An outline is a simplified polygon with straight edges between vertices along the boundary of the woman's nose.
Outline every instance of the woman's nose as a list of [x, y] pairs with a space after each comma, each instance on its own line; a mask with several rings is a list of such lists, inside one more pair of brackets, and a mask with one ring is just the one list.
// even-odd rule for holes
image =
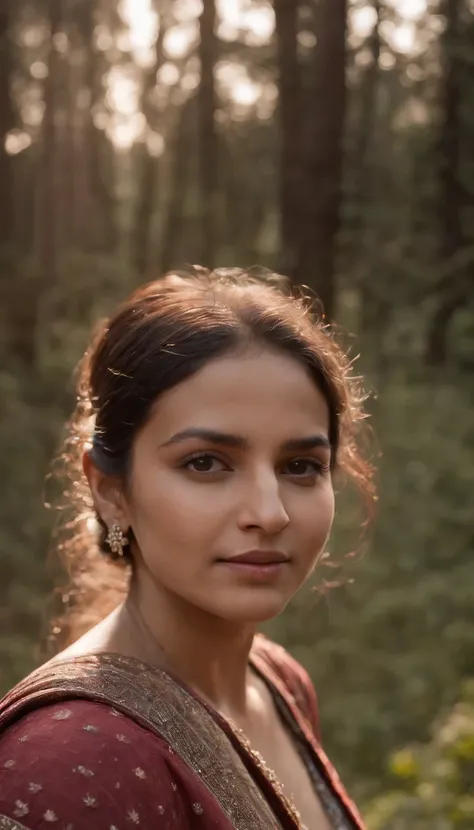
[[245, 484], [244, 499], [241, 507], [239, 524], [242, 529], [258, 529], [269, 535], [274, 535], [282, 531], [289, 524], [289, 517], [282, 499], [278, 480], [274, 473], [269, 474], [261, 474]]

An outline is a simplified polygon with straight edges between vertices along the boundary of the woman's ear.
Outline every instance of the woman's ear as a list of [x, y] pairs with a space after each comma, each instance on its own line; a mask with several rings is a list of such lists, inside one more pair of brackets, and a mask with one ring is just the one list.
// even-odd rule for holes
[[100, 471], [91, 457], [90, 452], [86, 451], [83, 456], [83, 470], [89, 484], [95, 509], [99, 516], [109, 529], [117, 523], [125, 534], [129, 530], [130, 524], [129, 512], [123, 489], [123, 482], [120, 477], [107, 475]]

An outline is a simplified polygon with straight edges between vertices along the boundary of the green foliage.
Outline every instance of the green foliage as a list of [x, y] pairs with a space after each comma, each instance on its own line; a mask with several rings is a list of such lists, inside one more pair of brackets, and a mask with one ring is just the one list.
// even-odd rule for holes
[[461, 701], [434, 723], [430, 741], [424, 744], [414, 744], [393, 754], [389, 763], [392, 785], [389, 792], [376, 799], [368, 806], [366, 814], [370, 830], [471, 830], [474, 825], [474, 683], [467, 684]]
[[[136, 283], [136, 277], [118, 261], [106, 257], [74, 253], [64, 258], [57, 283], [42, 293], [41, 313], [42, 319], [37, 331], [21, 329], [22, 343], [34, 338], [34, 364], [17, 356], [11, 347], [19, 333], [16, 315], [4, 318], [2, 328], [4, 344], [0, 374], [0, 477], [9, 484], [3, 488], [0, 516], [1, 581], [0, 586], [0, 687], [5, 691], [32, 669], [39, 657], [47, 629], [53, 578], [58, 575], [57, 559], [49, 556], [51, 533], [57, 517], [43, 506], [50, 496], [46, 482], [53, 460], [61, 452], [61, 437], [65, 420], [69, 417], [74, 404], [72, 372], [88, 342], [91, 329]], [[10, 309], [20, 308], [28, 294], [31, 278], [27, 264], [10, 261], [8, 267], [17, 271], [16, 279], [11, 281], [9, 300]]]

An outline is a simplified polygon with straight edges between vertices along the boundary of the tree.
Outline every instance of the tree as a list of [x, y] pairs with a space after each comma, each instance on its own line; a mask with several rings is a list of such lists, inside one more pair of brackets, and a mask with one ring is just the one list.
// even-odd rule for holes
[[44, 85], [44, 115], [42, 136], [41, 185], [39, 194], [38, 211], [38, 235], [37, 240], [41, 273], [46, 286], [56, 282], [58, 273], [59, 218], [58, 175], [57, 158], [59, 153], [57, 119], [57, 108], [58, 88], [61, 76], [60, 65], [61, 58], [57, 46], [57, 37], [60, 33], [63, 20], [63, 0], [47, 0], [48, 26], [48, 43], [47, 74]]
[[[69, 115], [71, 124], [71, 151], [76, 165], [75, 187], [79, 211], [76, 233], [73, 243], [84, 248], [113, 252], [117, 243], [116, 214], [116, 204], [114, 190], [113, 162], [110, 162], [110, 149], [102, 131], [96, 127], [94, 116], [102, 104], [104, 78], [107, 68], [106, 61], [95, 45], [95, 29], [100, 20], [96, 0], [86, 0], [72, 7], [71, 22], [77, 29], [79, 40], [77, 47], [83, 55], [79, 65], [78, 82], [70, 93], [72, 100], [72, 111]], [[76, 101], [79, 96], [85, 96], [89, 103], [78, 116]]]
[[472, 44], [474, 21], [471, 11], [466, 19], [462, 3], [457, 0], [445, 0], [443, 4], [446, 21], [446, 28], [443, 38], [442, 115], [439, 160], [439, 199], [440, 243], [439, 256], [441, 273], [435, 288], [435, 307], [428, 330], [427, 355], [429, 363], [436, 365], [444, 363], [446, 359], [448, 335], [455, 315], [473, 297], [472, 284], [473, 250], [474, 236], [469, 229], [474, 208], [474, 182], [468, 170], [474, 159], [472, 151], [474, 132], [468, 113], [474, 78], [471, 59], [466, 57]]
[[214, 76], [214, 69], [217, 59], [216, 16], [215, 0], [204, 0], [200, 20], [200, 44], [199, 51], [201, 75], [199, 90], [199, 123], [198, 130], [199, 164], [202, 234], [202, 246], [201, 261], [208, 267], [214, 267], [215, 261], [217, 239], [216, 226], [217, 222], [218, 176], [218, 144], [215, 115], [216, 109], [216, 96]]
[[13, 22], [13, 0], [4, 0], [0, 8], [0, 247], [4, 247], [13, 243], [14, 222], [14, 198], [13, 157], [6, 144], [8, 134], [16, 126], [15, 111], [12, 89], [14, 66], [13, 47], [11, 33]]
[[179, 244], [183, 234], [184, 216], [186, 201], [189, 191], [191, 176], [192, 143], [193, 139], [191, 128], [195, 121], [195, 113], [198, 102], [196, 96], [191, 96], [186, 103], [182, 105], [177, 115], [177, 122], [174, 127], [171, 153], [169, 179], [168, 198], [165, 204], [164, 229], [162, 235], [162, 244], [159, 262], [161, 271], [165, 272], [179, 264], [182, 255], [179, 251]]
[[[157, 178], [158, 174], [157, 161], [149, 151], [145, 140], [140, 149], [137, 174], [138, 180], [138, 195], [132, 241], [133, 252], [132, 259], [135, 268], [139, 274], [145, 274], [150, 262], [150, 246], [151, 226], [154, 208], [156, 203]], [[145, 116], [147, 129], [152, 132], [156, 126], [156, 114], [152, 98], [152, 94], [156, 86], [158, 73], [164, 61], [163, 48], [163, 42], [166, 24], [162, 13], [159, 23], [159, 30], [154, 49], [154, 61], [146, 73], [143, 82], [141, 105], [141, 110]]]
[[278, 104], [280, 131], [280, 203], [281, 223], [282, 271], [291, 276], [295, 275], [298, 257], [298, 237], [300, 226], [301, 207], [300, 203], [303, 178], [302, 161], [301, 157], [303, 120], [302, 115], [302, 87], [301, 68], [298, 58], [298, 18], [299, 4], [298, 0], [275, 0], [274, 4], [276, 27], [277, 57], [279, 95]]
[[336, 241], [339, 228], [341, 203], [344, 154], [344, 125], [346, 109], [346, 46], [347, 0], [320, 0], [315, 9], [316, 20], [315, 29], [317, 41], [314, 51], [311, 83], [305, 101], [305, 122], [303, 130], [303, 144], [302, 161], [303, 167], [302, 200], [297, 266], [295, 273], [296, 282], [313, 287], [322, 301], [327, 317], [331, 319], [335, 313], [336, 290]]

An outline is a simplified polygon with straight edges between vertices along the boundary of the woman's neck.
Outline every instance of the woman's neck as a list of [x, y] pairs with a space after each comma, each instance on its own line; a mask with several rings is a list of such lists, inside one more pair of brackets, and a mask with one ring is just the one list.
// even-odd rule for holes
[[247, 624], [230, 623], [209, 614], [164, 591], [158, 596], [154, 585], [133, 582], [126, 600], [116, 613], [115, 623], [114, 648], [156, 666], [161, 666], [176, 675], [219, 711], [235, 718], [245, 715], [248, 707], [249, 667], [249, 656], [256, 628]]

